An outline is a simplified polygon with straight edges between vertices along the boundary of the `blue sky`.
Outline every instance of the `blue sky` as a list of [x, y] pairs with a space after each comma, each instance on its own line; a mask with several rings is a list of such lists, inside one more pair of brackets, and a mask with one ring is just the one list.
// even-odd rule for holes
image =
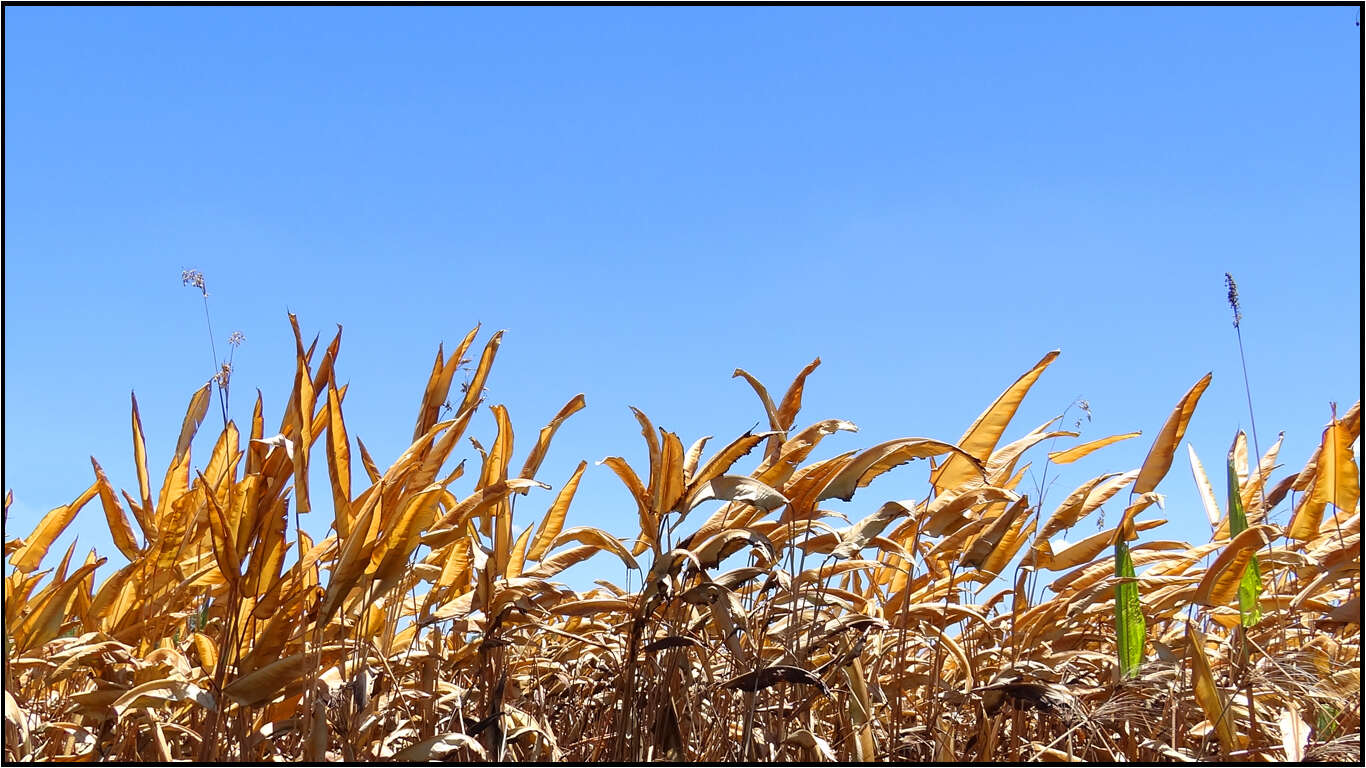
[[[1090, 476], [1136, 468], [1179, 397], [1208, 370], [1215, 375], [1186, 433], [1221, 487], [1223, 454], [1249, 418], [1222, 274], [1233, 271], [1242, 293], [1244, 336], [1262, 451], [1285, 429], [1280, 475], [1303, 467], [1336, 400], [1342, 412], [1360, 396], [1360, 32], [1353, 7], [869, 8], [5, 8], [4, 486], [16, 496], [6, 536], [25, 536], [45, 510], [70, 501], [92, 481], [92, 453], [119, 488], [134, 488], [128, 392], [139, 398], [154, 483], [164, 474], [189, 396], [213, 372], [199, 293], [179, 283], [183, 268], [206, 273], [218, 346], [240, 329], [231, 416], [245, 424], [258, 386], [274, 426], [293, 377], [292, 310], [309, 338], [345, 326], [339, 365], [349, 428], [385, 467], [405, 448], [438, 341], [452, 348], [475, 323], [506, 331], [486, 400], [509, 406], [521, 462], [541, 426], [578, 391], [589, 404], [562, 427], [538, 477], [558, 488], [581, 458], [591, 461], [568, 521], [632, 535], [635, 507], [601, 458], [616, 454], [643, 468], [645, 449], [630, 404], [688, 443], [709, 433], [716, 448], [764, 419], [762, 405], [733, 369], [745, 367], [779, 395], [804, 364], [820, 355], [798, 423], [847, 418], [862, 431], [828, 438], [819, 457], [909, 435], [955, 440], [990, 401], [1051, 348], [1063, 350], [1022, 406], [1007, 441], [1086, 398], [1094, 415], [1081, 440], [1141, 429], [1145, 433], [1064, 469], [1044, 500], [1047, 512]], [[1154, 538], [1206, 541], [1209, 533], [1182, 448], [1164, 483], [1169, 523]], [[858, 518], [888, 499], [924, 498], [925, 465], [917, 461], [830, 508]], [[73, 534], [118, 562], [96, 501], [48, 554], [54, 564]], [[519, 528], [545, 511], [551, 491], [518, 500]], [[581, 578], [621, 578], [619, 563], [602, 554]], [[331, 519], [325, 494], [315, 494], [314, 534]], [[493, 421], [484, 413], [469, 432], [488, 444]]]

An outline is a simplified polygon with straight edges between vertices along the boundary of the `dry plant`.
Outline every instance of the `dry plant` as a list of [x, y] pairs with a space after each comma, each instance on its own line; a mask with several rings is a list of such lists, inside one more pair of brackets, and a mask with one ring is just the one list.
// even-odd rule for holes
[[[536, 476], [558, 427], [586, 403], [575, 395], [539, 433], [515, 475], [513, 430], [507, 409], [491, 405], [497, 433], [477, 450], [478, 483], [463, 499], [449, 489], [467, 466], [452, 457], [482, 399], [502, 333], [488, 339], [462, 395], [450, 401], [452, 382], [480, 329], [471, 330], [448, 357], [438, 350], [407, 450], [382, 470], [358, 438], [358, 478], [335, 370], [341, 331], [317, 357], [290, 315], [297, 347], [293, 388], [272, 436], [259, 394], [247, 436], [227, 420], [202, 470], [191, 471], [190, 445], [209, 407], [212, 381], [194, 393], [160, 489], [153, 492], [136, 398], [131, 413], [137, 492], [116, 494], [97, 461], [91, 486], [4, 548], [13, 568], [5, 583], [5, 759], [17, 761], [501, 760], [556, 761], [1039, 761], [1360, 760], [1360, 509], [1353, 441], [1360, 435], [1359, 403], [1331, 421], [1304, 470], [1273, 481], [1280, 442], [1257, 458], [1240, 432], [1228, 454], [1223, 504], [1193, 450], [1188, 455], [1213, 534], [1198, 544], [1162, 539], [1159, 492], [1210, 375], [1203, 376], [1178, 402], [1139, 468], [1089, 479], [1051, 510], [1018, 491], [1031, 447], [1079, 436], [1052, 420], [1001, 444], [1022, 398], [1058, 353], [1051, 351], [988, 406], [955, 443], [913, 436], [809, 461], [821, 440], [857, 427], [834, 417], [796, 427], [811, 362], [776, 401], [757, 379], [737, 369], [759, 397], [768, 429], [743, 433], [708, 454], [706, 436], [688, 446], [637, 410], [649, 466], [603, 459], [633, 495], [638, 530], [611, 532], [566, 522], [586, 461], [562, 482], [543, 516], [514, 537], [514, 497], [547, 485]], [[96, 498], [127, 565], [107, 573], [105, 558], [68, 549], [55, 569], [39, 569], [55, 538]], [[621, 560], [629, 578], [578, 592], [554, 580], [569, 566], [601, 554]], [[879, 499], [874, 480], [917, 458], [929, 471], [924, 499]], [[1055, 552], [1050, 541], [1115, 500], [1125, 499], [1114, 525]], [[1043, 466], [1068, 464], [1138, 432], [1094, 440], [1038, 457]], [[297, 526], [300, 515], [325, 511], [330, 491], [331, 532], [318, 542]], [[867, 515], [846, 525], [824, 502], [858, 498]], [[322, 454], [331, 488], [309, 489], [309, 466]], [[1289, 499], [1289, 525], [1270, 524], [1268, 512]]]

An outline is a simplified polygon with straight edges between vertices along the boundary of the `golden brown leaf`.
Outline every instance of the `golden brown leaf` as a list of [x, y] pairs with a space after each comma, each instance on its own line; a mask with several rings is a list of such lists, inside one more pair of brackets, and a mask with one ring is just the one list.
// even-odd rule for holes
[[566, 419], [586, 406], [585, 396], [581, 393], [575, 396], [555, 415], [547, 426], [541, 429], [536, 443], [526, 461], [519, 476], [523, 478], [534, 478], [548, 450], [549, 444], [555, 433]]
[[1208, 373], [1187, 391], [1178, 403], [1159, 433], [1144, 461], [1134, 485], [1134, 494], [1140, 494], [1153, 491], [1171, 467], [1173, 455], [1183, 436], [1200, 398], [1212, 380], [1212, 373]]
[[1313, 478], [1306, 494], [1298, 506], [1289, 527], [1288, 536], [1303, 541], [1313, 540], [1318, 534], [1326, 507], [1330, 504], [1349, 513], [1354, 510], [1360, 498], [1359, 472], [1351, 450], [1352, 443], [1359, 434], [1359, 420], [1355, 434], [1345, 418], [1335, 420], [1324, 430], [1318, 453]]
[[965, 453], [953, 455], [931, 473], [931, 480], [938, 493], [955, 487], [980, 474], [980, 467], [973, 466], [972, 458], [982, 463], [988, 459], [1026, 394], [1044, 370], [1061, 353], [1055, 350], [1048, 353], [1036, 363], [1032, 369], [1007, 388], [973, 423], [956, 444]]
[[317, 661], [324, 667], [341, 653], [350, 649], [347, 645], [331, 645], [312, 652], [300, 652], [263, 666], [248, 674], [238, 677], [223, 687], [223, 694], [242, 706], [259, 706], [293, 689], [301, 688], [310, 677], [306, 672], [311, 662]]
[[1110, 436], [1078, 445], [1066, 450], [1048, 453], [1048, 459], [1055, 464], [1067, 464], [1078, 460], [1099, 449], [1114, 443], [1142, 435], [1141, 430], [1123, 434]]
[[131, 561], [138, 559], [141, 553], [131, 526], [115, 494], [111, 483], [96, 459], [92, 456], [91, 461], [95, 474], [98, 493], [115, 546]]
[[1050, 539], [1061, 530], [1069, 529], [1134, 480], [1139, 472], [1133, 471], [1125, 474], [1111, 473], [1094, 478], [1075, 490], [1054, 512], [1040, 530], [1039, 539]]
[[205, 416], [210, 403], [211, 381], [196, 391], [192, 397], [183, 421], [174, 456], [166, 474], [155, 509], [158, 517], [166, 514], [170, 508], [170, 504], [184, 494], [188, 487], [189, 476], [190, 444]]
[[567, 541], [577, 541], [586, 546], [592, 546], [602, 551], [607, 551], [618, 556], [627, 567], [633, 570], [639, 571], [640, 567], [632, 555], [619, 540], [598, 528], [587, 526], [579, 526], [562, 531], [554, 540], [547, 549], [554, 550]]
[[31, 612], [12, 633], [16, 651], [24, 651], [41, 645], [56, 637], [66, 616], [68, 607], [76, 589], [80, 587], [86, 576], [105, 563], [106, 559], [102, 558], [93, 563], [88, 563], [79, 568], [65, 581], [56, 586], [41, 599], [35, 598], [29, 606]]
[[777, 458], [777, 453], [785, 436], [785, 429], [782, 425], [782, 419], [766, 388], [754, 377], [742, 369], [736, 368], [731, 378], [742, 377], [749, 383], [761, 400], [770, 424], [769, 443], [766, 453], [766, 459], [770, 461]]
[[1233, 726], [1233, 715], [1226, 697], [1215, 683], [1206, 650], [1204, 635], [1187, 619], [1186, 628], [1188, 655], [1192, 663], [1192, 680], [1196, 700], [1208, 721], [1212, 723], [1225, 756], [1242, 747], [1246, 742], [1246, 737], [1236, 733]]
[[587, 461], [581, 461], [570, 478], [562, 488], [539, 525], [525, 558], [529, 560], [540, 560], [548, 550], [551, 543], [562, 530], [569, 506], [577, 490], [583, 473], [587, 465]]
[[639, 520], [640, 534], [637, 544], [632, 548], [632, 554], [637, 556], [654, 545], [658, 532], [658, 522], [654, 517], [650, 508], [650, 497], [633, 469], [621, 457], [606, 457], [598, 463], [606, 465], [614, 471], [627, 487], [636, 502]]
[[473, 409], [482, 398], [485, 383], [504, 332], [499, 329], [487, 342], [472, 378], [465, 391], [464, 397], [456, 415], [461, 415], [464, 411]]
[[828, 694], [829, 689], [821, 679], [808, 670], [788, 665], [774, 665], [743, 674], [721, 683], [720, 687], [734, 690], [757, 691], [770, 687], [780, 682], [816, 687], [824, 694]]
[[98, 483], [94, 483], [70, 504], [53, 509], [42, 518], [32, 534], [25, 539], [25, 543], [11, 555], [10, 563], [22, 572], [30, 573], [36, 569], [54, 541], [74, 519], [76, 515], [98, 492]]
[[663, 438], [660, 454], [660, 465], [658, 469], [656, 483], [653, 487], [651, 505], [652, 511], [656, 517], [661, 516], [674, 509], [681, 501], [684, 488], [683, 455], [683, 448], [679, 437], [674, 433], [660, 430]]
[[856, 488], [867, 484], [867, 480], [897, 465], [915, 459], [951, 453], [980, 478], [984, 470], [980, 462], [955, 445], [925, 438], [905, 438], [881, 443], [858, 454], [846, 463], [816, 496], [816, 501], [835, 498], [847, 501], [851, 500]]
[[340, 537], [344, 538], [349, 534], [352, 515], [351, 500], [351, 461], [349, 441], [341, 409], [341, 399], [334, 382], [329, 381], [327, 390], [328, 432], [327, 452], [329, 477], [333, 495], [334, 527]]
[[800, 411], [806, 378], [822, 363], [818, 356], [800, 371], [782, 399], [777, 409], [778, 417], [778, 428], [785, 431], [791, 429], [795, 422], [796, 415]]
[[134, 507], [136, 519], [143, 531], [146, 541], [150, 543], [157, 536], [154, 521], [154, 511], [151, 495], [144, 434], [135, 394], [129, 392], [132, 403], [132, 426], [134, 457], [141, 503], [140, 508]]
[[1262, 547], [1275, 536], [1275, 527], [1267, 525], [1250, 526], [1228, 543], [1208, 568], [1193, 599], [1199, 604], [1214, 607], [1228, 604], [1236, 595], [1245, 570], [1256, 551]]

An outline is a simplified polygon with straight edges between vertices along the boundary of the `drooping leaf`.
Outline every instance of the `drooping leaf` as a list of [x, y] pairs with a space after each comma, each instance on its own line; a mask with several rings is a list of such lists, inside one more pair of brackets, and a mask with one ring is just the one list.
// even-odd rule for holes
[[902, 505], [895, 502], [884, 503], [875, 513], [857, 522], [846, 531], [840, 534], [839, 543], [830, 553], [833, 558], [842, 560], [854, 557], [862, 551], [873, 537], [877, 536], [894, 520], [906, 514], [908, 510]]
[[449, 732], [428, 738], [402, 750], [389, 759], [397, 763], [408, 763], [431, 762], [445, 760], [454, 753], [463, 748], [468, 749], [477, 761], [485, 761], [489, 758], [485, 747], [472, 736], [459, 732]]
[[1351, 451], [1352, 442], [1360, 435], [1359, 419], [1354, 430], [1349, 419], [1334, 419], [1323, 433], [1311, 482], [1291, 521], [1287, 535], [1298, 540], [1306, 541], [1317, 537], [1326, 507], [1330, 504], [1349, 512], [1354, 509], [1360, 497], [1358, 476], [1359, 472]]
[[123, 693], [109, 705], [119, 718], [128, 710], [144, 707], [154, 707], [182, 701], [193, 701], [205, 709], [213, 710], [217, 707], [211, 693], [186, 680], [168, 678], [150, 681], [141, 684]]
[[92, 456], [91, 461], [96, 477], [98, 493], [115, 546], [131, 561], [138, 559], [141, 552], [130, 524], [116, 496], [112, 485], [96, 459]]
[[1275, 528], [1268, 525], [1251, 526], [1232, 539], [1206, 571], [1194, 596], [1194, 601], [1200, 604], [1213, 607], [1226, 605], [1231, 602], [1243, 582], [1243, 575], [1256, 551], [1265, 545], [1274, 536]]
[[[851, 500], [856, 488], [866, 484], [865, 480], [879, 471], [885, 471], [895, 465], [916, 459], [952, 453], [954, 457], [962, 460], [966, 471], [975, 473], [980, 478], [984, 471], [980, 461], [964, 452], [960, 447], [940, 441], [922, 438], [906, 438], [881, 443], [858, 454], [847, 462], [816, 496], [816, 501], [835, 498], [847, 501]], [[895, 464], [881, 463], [890, 457]]]
[[734, 475], [724, 475], [712, 479], [696, 487], [683, 503], [682, 508], [686, 512], [709, 500], [741, 501], [755, 506], [766, 511], [770, 511], [783, 505], [788, 501], [782, 494], [761, 482], [750, 477]]
[[707, 569], [713, 568], [729, 556], [748, 546], [752, 546], [762, 551], [765, 562], [772, 562], [775, 555], [774, 545], [765, 535], [754, 531], [738, 529], [730, 529], [710, 538], [693, 549], [702, 568]]
[[782, 419], [777, 408], [767, 390], [756, 378], [742, 369], [736, 368], [731, 378], [742, 377], [749, 383], [761, 400], [770, 424], [769, 443], [766, 452], [766, 460], [775, 460], [785, 437], [785, 429], [782, 425]]
[[610, 552], [618, 556], [627, 567], [633, 570], [639, 571], [640, 567], [632, 555], [619, 540], [602, 530], [591, 526], [579, 526], [565, 530], [556, 537], [547, 550], [554, 550], [567, 541], [577, 541], [586, 546], [593, 546], [600, 550]]
[[1123, 434], [1110, 436], [1078, 445], [1062, 451], [1048, 453], [1049, 460], [1055, 464], [1067, 464], [1078, 460], [1101, 448], [1120, 441], [1133, 438], [1142, 435], [1141, 430]]
[[633, 547], [632, 554], [637, 556], [654, 545], [658, 532], [658, 522], [654, 517], [650, 509], [650, 499], [637, 474], [622, 457], [606, 457], [598, 463], [606, 465], [613, 470], [627, 487], [636, 503], [638, 512], [640, 533], [638, 543]]
[[817, 687], [824, 694], [828, 694], [829, 689], [820, 678], [808, 670], [788, 665], [774, 665], [743, 674], [721, 683], [720, 687], [734, 690], [757, 691], [765, 689], [781, 682]]

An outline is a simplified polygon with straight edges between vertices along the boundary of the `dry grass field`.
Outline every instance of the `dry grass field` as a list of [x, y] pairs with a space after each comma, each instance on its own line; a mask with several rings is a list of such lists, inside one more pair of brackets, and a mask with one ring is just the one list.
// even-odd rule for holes
[[[384, 467], [347, 430], [335, 366], [341, 332], [323, 349], [307, 345], [291, 315], [297, 349], [293, 389], [274, 430], [259, 396], [245, 433], [228, 421], [206, 459], [191, 460], [190, 445], [211, 405], [213, 381], [192, 396], [172, 461], [154, 486], [136, 404], [131, 407], [137, 489], [118, 492], [93, 460], [93, 482], [23, 536], [5, 540], [4, 758], [8, 761], [656, 761], [1359, 761], [1361, 732], [1359, 479], [1351, 446], [1361, 432], [1359, 402], [1332, 421], [1301, 471], [1280, 471], [1279, 441], [1259, 457], [1241, 433], [1208, 474], [1182, 437], [1210, 377], [1192, 383], [1156, 436], [1121, 435], [1079, 444], [1059, 418], [1004, 440], [1018, 406], [1056, 352], [1010, 383], [954, 443], [912, 436], [808, 461], [822, 439], [857, 427], [836, 418], [800, 421], [803, 392], [817, 359], [778, 395], [743, 371], [767, 429], [688, 443], [637, 410], [649, 466], [603, 460], [636, 499], [631, 531], [574, 525], [573, 501], [586, 461], [568, 479], [536, 477], [557, 428], [586, 404], [577, 395], [531, 440], [515, 447], [508, 410], [481, 400], [501, 334], [476, 347], [477, 327], [450, 354], [437, 353], [408, 449]], [[1142, 467], [1098, 476], [1044, 507], [1018, 489], [1028, 463], [1036, 474], [1127, 439], [1152, 441]], [[1164, 538], [1162, 480], [1189, 461], [1211, 522], [1211, 540], [1191, 543]], [[43, 562], [53, 542], [83, 508], [101, 509], [126, 566], [67, 550], [55, 566]], [[590, 557], [618, 558], [631, 579], [577, 592], [555, 581], [563, 570]], [[878, 496], [878, 477], [896, 468], [926, 477], [925, 499], [894, 501]], [[1048, 543], [1110, 503], [1112, 525], [1057, 552]], [[463, 457], [458, 448], [474, 413], [488, 406], [498, 427]], [[857, 496], [871, 515], [846, 523], [821, 503]], [[299, 514], [332, 514], [329, 535], [317, 542], [298, 527]], [[547, 511], [529, 519], [528, 489], [554, 482]], [[474, 491], [460, 499], [448, 487], [466, 471], [479, 473]], [[331, 487], [308, 487], [309, 467], [325, 461]], [[451, 384], [468, 353], [473, 374], [463, 394]], [[1289, 523], [1271, 524], [1268, 513], [1284, 503]]]

